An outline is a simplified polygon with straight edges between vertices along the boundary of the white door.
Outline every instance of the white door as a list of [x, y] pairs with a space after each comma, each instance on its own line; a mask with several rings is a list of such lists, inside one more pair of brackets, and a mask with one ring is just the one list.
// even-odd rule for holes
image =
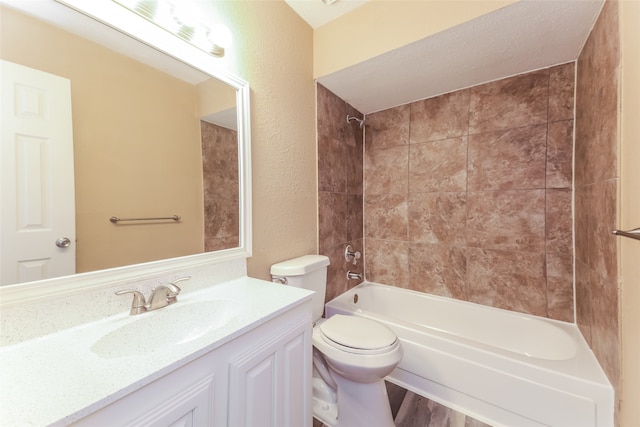
[[0, 285], [44, 279], [75, 273], [75, 203], [70, 81], [64, 78], [5, 61], [1, 61], [1, 94], [0, 204]]

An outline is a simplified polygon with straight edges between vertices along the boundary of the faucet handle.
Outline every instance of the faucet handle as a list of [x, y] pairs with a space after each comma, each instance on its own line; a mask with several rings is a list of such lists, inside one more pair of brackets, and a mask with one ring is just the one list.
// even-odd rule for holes
[[135, 315], [143, 313], [147, 311], [146, 303], [144, 295], [140, 292], [136, 290], [130, 289], [126, 289], [124, 290], [120, 290], [115, 292], [116, 295], [123, 295], [129, 293], [133, 293], [133, 299], [131, 308], [130, 315]]
[[161, 286], [164, 286], [165, 290], [165, 296], [167, 305], [177, 302], [177, 295], [181, 292], [181, 288], [176, 284], [180, 282], [188, 280], [192, 277], [190, 276], [179, 278], [173, 281]]
[[353, 265], [357, 265], [358, 260], [361, 258], [361, 252], [359, 251], [354, 251], [351, 245], [347, 245], [345, 249], [344, 257], [347, 262], [352, 262]]
[[190, 276], [184, 276], [186, 277], [179, 278], [173, 281], [168, 283], [168, 287], [172, 290], [172, 292], [176, 294], [176, 295], [181, 292], [181, 288], [177, 285], [177, 283], [188, 280], [192, 277]]

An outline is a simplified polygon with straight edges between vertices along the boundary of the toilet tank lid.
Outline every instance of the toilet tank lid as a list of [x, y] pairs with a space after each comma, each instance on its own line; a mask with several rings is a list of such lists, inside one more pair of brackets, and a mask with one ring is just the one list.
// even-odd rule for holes
[[272, 265], [270, 272], [272, 275], [285, 276], [303, 275], [329, 265], [330, 263], [328, 256], [318, 255], [307, 255], [285, 261]]

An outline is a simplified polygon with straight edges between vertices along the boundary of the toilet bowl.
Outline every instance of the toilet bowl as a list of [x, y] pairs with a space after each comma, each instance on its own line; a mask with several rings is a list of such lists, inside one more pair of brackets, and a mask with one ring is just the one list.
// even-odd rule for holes
[[313, 365], [313, 412], [315, 417], [329, 427], [394, 427], [386, 389], [383, 378], [393, 370], [401, 360], [403, 352], [399, 340], [392, 330], [378, 322], [368, 319], [353, 316], [335, 315], [328, 319], [320, 318], [324, 310], [324, 301], [326, 286], [326, 269], [329, 262], [328, 258], [320, 255], [308, 255], [273, 265], [271, 269], [272, 280], [316, 291], [313, 301], [315, 322], [313, 327], [312, 340], [314, 348]]
[[[341, 315], [335, 315], [330, 318], [317, 323], [313, 330], [312, 339], [314, 347], [319, 351], [329, 367], [329, 371], [337, 386], [337, 417], [323, 411], [313, 414], [328, 426], [334, 427], [341, 426], [350, 427], [371, 426], [390, 427], [394, 426], [385, 384], [383, 378], [395, 368], [402, 358], [402, 349], [396, 335], [387, 327], [370, 319]], [[318, 408], [318, 404], [314, 401], [314, 408]]]

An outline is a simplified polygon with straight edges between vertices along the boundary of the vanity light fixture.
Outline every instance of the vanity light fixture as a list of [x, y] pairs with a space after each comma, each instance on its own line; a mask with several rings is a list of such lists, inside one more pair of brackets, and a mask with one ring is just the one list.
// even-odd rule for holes
[[175, 35], [187, 42], [213, 56], [221, 58], [225, 55], [225, 49], [231, 45], [232, 39], [231, 33], [226, 26], [219, 24], [210, 27], [200, 22], [198, 12], [191, 7], [189, 2], [174, 0], [173, 2], [169, 0], [113, 0], [113, 1]]
[[337, 2], [339, 0], [321, 0], [327, 5], [331, 5]]

